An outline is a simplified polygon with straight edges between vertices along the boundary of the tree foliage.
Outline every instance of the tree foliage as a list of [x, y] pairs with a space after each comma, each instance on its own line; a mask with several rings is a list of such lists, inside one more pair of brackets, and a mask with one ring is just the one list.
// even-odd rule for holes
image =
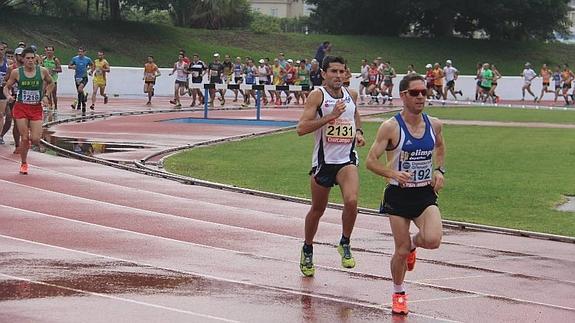
[[401, 1], [379, 0], [307, 0], [308, 3], [316, 5], [312, 18], [315, 30], [336, 33], [361, 34], [398, 35], [405, 33], [411, 33], [417, 36], [450, 37], [457, 34], [469, 38], [476, 32], [481, 32], [493, 39], [537, 39], [544, 40], [553, 38], [553, 32], [567, 34], [570, 22], [567, 16], [569, 9], [569, 0], [405, 0]]
[[248, 26], [250, 21], [250, 3], [246, 0], [149, 0], [126, 0], [127, 4], [140, 7], [146, 10], [168, 10], [174, 21], [175, 25], [185, 27], [192, 27], [212, 29], [239, 27]]

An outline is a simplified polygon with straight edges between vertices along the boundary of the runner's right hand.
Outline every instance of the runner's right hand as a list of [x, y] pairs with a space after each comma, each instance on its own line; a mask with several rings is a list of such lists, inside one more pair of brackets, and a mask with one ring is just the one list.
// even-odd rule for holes
[[342, 99], [338, 100], [331, 113], [331, 114], [335, 116], [334, 120], [335, 119], [336, 119], [344, 113], [346, 109], [346, 105]]
[[393, 176], [392, 178], [396, 180], [400, 185], [405, 185], [411, 178], [412, 177], [410, 172], [404, 171], [395, 171]]

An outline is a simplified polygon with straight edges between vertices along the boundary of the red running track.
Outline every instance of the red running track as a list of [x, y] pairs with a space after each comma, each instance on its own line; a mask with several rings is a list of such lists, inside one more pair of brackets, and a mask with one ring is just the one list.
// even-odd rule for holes
[[[359, 215], [352, 245], [358, 265], [353, 270], [341, 269], [335, 245], [340, 234], [340, 211], [328, 209], [318, 231], [315, 258], [318, 267], [315, 279], [301, 277], [298, 265], [306, 205], [181, 184], [99, 165], [32, 152], [30, 176], [17, 175], [18, 161], [8, 145], [0, 147], [0, 322], [108, 322], [112, 321], [173, 322], [294, 322], [432, 321], [566, 322], [575, 320], [575, 301], [574, 246], [570, 244], [489, 233], [445, 229], [444, 244], [436, 251], [420, 250], [416, 270], [407, 276], [411, 313], [407, 318], [390, 316], [389, 306], [391, 286], [388, 265], [393, 246], [387, 218]], [[134, 117], [118, 117], [54, 127], [55, 134], [151, 143], [156, 147], [178, 146], [183, 143], [269, 130], [265, 127], [202, 125], [172, 125], [162, 128], [156, 121], [172, 117], [168, 114]], [[264, 110], [265, 119], [296, 119], [300, 110]], [[221, 116], [253, 117], [254, 111], [217, 112]], [[141, 157], [142, 152], [132, 152], [116, 157], [125, 159]], [[119, 105], [110, 109], [136, 109]], [[198, 115], [178, 112], [177, 116]]]

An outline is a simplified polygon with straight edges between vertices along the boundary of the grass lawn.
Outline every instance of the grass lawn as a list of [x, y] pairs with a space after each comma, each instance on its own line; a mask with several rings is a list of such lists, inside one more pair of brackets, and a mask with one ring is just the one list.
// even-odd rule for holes
[[[491, 121], [514, 122], [541, 122], [548, 123], [575, 124], [575, 107], [572, 111], [558, 110], [554, 111], [542, 110], [520, 109], [516, 108], [492, 107], [428, 107], [424, 110], [430, 115], [441, 119], [452, 120], [474, 120]], [[385, 113], [377, 116], [384, 118], [392, 117], [396, 112], [391, 113]]]
[[207, 61], [214, 52], [235, 56], [268, 57], [272, 58], [282, 51], [290, 58], [297, 59], [314, 57], [317, 46], [326, 39], [333, 43], [333, 54], [341, 55], [349, 61], [352, 71], [359, 72], [360, 62], [362, 58], [373, 59], [378, 56], [391, 61], [399, 73], [405, 73], [408, 64], [415, 64], [417, 71], [422, 72], [426, 63], [443, 62], [447, 59], [452, 59], [462, 74], [473, 74], [478, 61], [496, 63], [502, 75], [519, 75], [526, 61], [530, 61], [537, 68], [543, 63], [554, 65], [572, 61], [575, 46], [557, 43], [497, 41], [457, 39], [415, 39], [371, 36], [280, 33], [263, 35], [243, 30], [204, 30], [131, 22], [112, 22], [90, 21], [83, 19], [63, 19], [21, 14], [0, 13], [0, 36], [12, 46], [21, 40], [42, 47], [48, 44], [56, 45], [56, 55], [66, 63], [75, 55], [78, 46], [87, 46], [89, 56], [94, 56], [99, 49], [104, 50], [112, 66], [142, 66], [147, 55], [154, 55], [160, 67], [170, 67], [177, 59], [178, 48], [185, 48], [189, 54], [197, 52]]
[[[562, 195], [575, 195], [575, 173], [572, 168], [575, 163], [575, 129], [535, 129], [521, 128], [447, 126], [444, 130], [447, 147], [447, 184], [439, 199], [443, 216], [448, 219], [571, 236], [575, 236], [575, 214], [556, 211], [552, 208], [562, 201]], [[312, 136], [299, 137], [293, 132], [215, 146], [200, 148], [179, 154], [167, 160], [165, 164], [166, 169], [172, 172], [228, 184], [303, 197], [309, 197], [309, 178], [307, 174], [311, 164]], [[378, 207], [385, 183], [360, 164], [361, 188], [359, 205], [372, 208]], [[379, 123], [366, 123], [363, 128], [370, 144], [373, 139]], [[339, 190], [334, 189], [330, 201], [341, 202]], [[365, 147], [359, 150], [362, 162], [369, 148]]]

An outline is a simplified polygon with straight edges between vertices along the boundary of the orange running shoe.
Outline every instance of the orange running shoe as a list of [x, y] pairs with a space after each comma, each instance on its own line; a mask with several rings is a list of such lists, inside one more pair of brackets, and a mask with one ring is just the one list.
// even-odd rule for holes
[[406, 315], [408, 314], [407, 299], [408, 298], [407, 294], [394, 293], [392, 297], [392, 313], [395, 314]]
[[416, 249], [413, 249], [409, 254], [406, 261], [407, 265], [407, 270], [409, 271], [413, 271], [415, 266], [416, 260]]
[[22, 163], [20, 167], [20, 174], [27, 175], [28, 173], [28, 164], [26, 163]]

